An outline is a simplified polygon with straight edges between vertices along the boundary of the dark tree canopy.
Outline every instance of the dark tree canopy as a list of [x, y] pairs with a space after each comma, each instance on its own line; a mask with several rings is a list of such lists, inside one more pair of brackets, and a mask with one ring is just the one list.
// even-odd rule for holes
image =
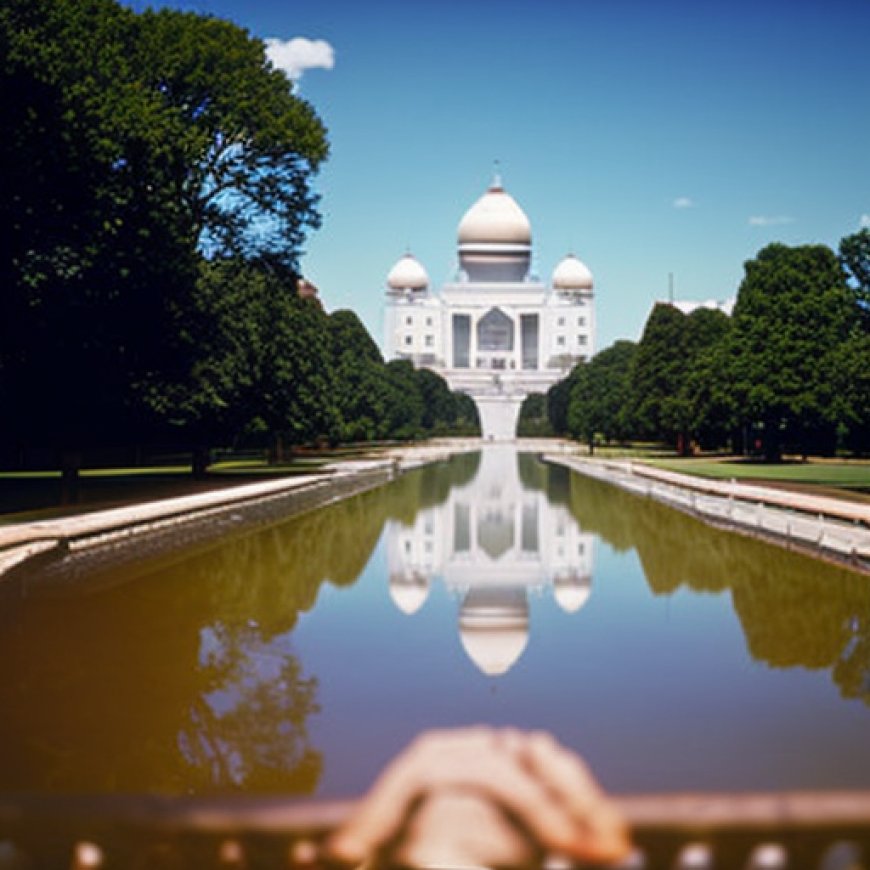
[[593, 448], [596, 435], [601, 435], [607, 442], [624, 439], [631, 434], [630, 422], [627, 417], [630, 395], [630, 375], [637, 350], [637, 344], [622, 339], [595, 355], [589, 363], [579, 366], [578, 376], [571, 390], [569, 402], [568, 419], [570, 432], [573, 437], [586, 441]]
[[657, 302], [649, 316], [635, 354], [631, 376], [631, 396], [633, 425], [640, 437], [650, 439], [672, 440], [676, 434], [674, 409], [669, 405], [679, 393], [685, 377], [685, 352], [686, 316], [674, 306]]
[[[195, 382], [208, 388], [196, 412], [193, 399], [174, 409], [175, 417], [201, 421], [244, 412], [227, 404], [234, 394], [228, 383], [228, 360], [215, 361], [216, 336], [199, 345], [190, 336], [203, 334], [203, 284], [213, 278], [199, 248], [203, 241], [212, 256], [242, 255], [287, 277], [294, 272], [304, 232], [319, 223], [310, 179], [328, 150], [323, 127], [309, 106], [292, 94], [286, 77], [267, 63], [262, 43], [231, 22], [167, 10], [138, 15], [113, 0], [9, 0], [0, 7], [0, 87], [5, 134], [0, 145], [0, 234], [5, 240], [0, 262], [0, 388], [4, 411], [2, 438], [8, 442], [76, 449], [140, 436], [152, 422], [151, 412]], [[227, 315], [218, 309], [216, 332], [226, 331]], [[214, 298], [205, 309], [227, 305]], [[236, 281], [229, 295], [244, 293]]]
[[827, 453], [844, 448], [859, 454], [870, 452], [870, 229], [866, 229], [842, 239], [838, 256], [825, 245], [787, 246], [773, 243], [748, 262], [732, 316], [700, 306], [687, 315], [671, 304], [655, 304], [636, 349], [621, 341], [579, 366], [547, 393], [547, 408], [554, 430], [593, 443], [597, 437], [668, 442], [682, 452], [728, 446], [734, 451], [759, 454], [776, 461], [782, 452]]
[[553, 434], [547, 412], [547, 402], [546, 395], [542, 393], [530, 393], [524, 400], [521, 406], [517, 427], [517, 436], [524, 437], [549, 436]]
[[140, 76], [149, 92], [156, 94], [166, 131], [166, 184], [181, 206], [198, 240], [203, 241], [208, 251], [226, 255], [265, 256], [294, 268], [307, 230], [320, 225], [310, 181], [328, 151], [324, 128], [309, 104], [292, 93], [285, 73], [270, 67], [263, 43], [229, 21], [164, 9], [146, 12], [140, 17], [136, 59]]
[[849, 279], [849, 283], [855, 294], [865, 330], [870, 331], [870, 228], [865, 227], [858, 232], [843, 238], [840, 243], [839, 250], [839, 260]]
[[551, 386], [546, 395], [546, 406], [550, 427], [555, 435], [566, 435], [569, 431], [568, 415], [571, 393], [573, 386], [579, 377], [585, 363], [578, 363], [564, 379]]
[[722, 358], [735, 406], [742, 422], [761, 429], [764, 454], [771, 459], [778, 458], [785, 441], [803, 450], [833, 449], [836, 431], [835, 402], [842, 379], [834, 352], [847, 340], [854, 321], [854, 305], [835, 254], [826, 246], [810, 245], [791, 248], [781, 244], [772, 244], [760, 251], [756, 258], [746, 264], [746, 273], [740, 288]]

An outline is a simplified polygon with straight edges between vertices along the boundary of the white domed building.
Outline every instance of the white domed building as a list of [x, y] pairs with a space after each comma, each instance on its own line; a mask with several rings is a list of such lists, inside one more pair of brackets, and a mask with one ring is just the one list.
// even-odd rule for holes
[[468, 393], [477, 403], [485, 439], [514, 438], [521, 401], [531, 392], [544, 392], [567, 373], [576, 362], [590, 358], [594, 351], [594, 289], [592, 272], [571, 253], [556, 266], [548, 285], [531, 274], [532, 236], [530, 220], [496, 177], [489, 189], [467, 211], [458, 225], [458, 267], [455, 279], [433, 293], [425, 268], [409, 252], [399, 259], [387, 275], [385, 351], [388, 358], [403, 358], [444, 375], [452, 389]]

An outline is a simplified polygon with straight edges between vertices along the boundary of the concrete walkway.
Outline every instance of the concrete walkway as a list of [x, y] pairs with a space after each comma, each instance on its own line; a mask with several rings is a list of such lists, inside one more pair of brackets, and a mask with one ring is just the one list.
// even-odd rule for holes
[[581, 474], [598, 479], [638, 495], [653, 498], [716, 526], [768, 539], [780, 545], [844, 563], [857, 570], [870, 574], [870, 506], [855, 502], [732, 481], [710, 480], [660, 469], [629, 461], [599, 460], [561, 454], [547, 454], [545, 460], [571, 468]]
[[0, 583], [23, 569], [74, 560], [117, 564], [159, 554], [173, 546], [201, 543], [250, 526], [284, 518], [316, 508], [384, 484], [408, 470], [480, 447], [479, 439], [441, 440], [392, 448], [368, 458], [339, 461], [308, 475], [266, 480], [189, 495], [43, 521], [16, 523], [0, 526]]

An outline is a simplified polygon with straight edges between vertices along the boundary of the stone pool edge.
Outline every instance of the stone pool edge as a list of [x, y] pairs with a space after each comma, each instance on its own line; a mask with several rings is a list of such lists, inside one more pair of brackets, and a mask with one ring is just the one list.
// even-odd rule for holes
[[600, 460], [562, 454], [544, 453], [543, 460], [618, 487], [641, 497], [648, 497], [679, 510], [715, 527], [766, 540], [783, 547], [840, 564], [865, 574], [870, 574], [870, 507], [858, 503], [738, 482], [706, 479], [669, 471], [627, 460]]
[[339, 460], [305, 476], [279, 478], [54, 519], [0, 526], [0, 584], [37, 568], [48, 580], [53, 575], [67, 580], [94, 570], [157, 557], [177, 547], [178, 532], [185, 532], [185, 547], [204, 545], [231, 532], [241, 532], [310, 511], [388, 483], [407, 471], [480, 448], [482, 442], [471, 439], [446, 439], [388, 449], [370, 458]]

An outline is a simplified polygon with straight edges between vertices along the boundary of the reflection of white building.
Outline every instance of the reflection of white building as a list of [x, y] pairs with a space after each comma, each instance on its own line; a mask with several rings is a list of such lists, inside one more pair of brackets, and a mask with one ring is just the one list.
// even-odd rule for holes
[[452, 489], [445, 504], [419, 511], [412, 527], [393, 521], [387, 528], [387, 548], [391, 595], [398, 608], [409, 615], [423, 607], [433, 578], [441, 577], [449, 590], [461, 599], [459, 622], [462, 644], [471, 659], [486, 675], [502, 675], [519, 659], [529, 639], [529, 594], [541, 595], [550, 590], [561, 609], [573, 614], [589, 597], [593, 562], [593, 535], [582, 532], [566, 507], [550, 503], [544, 490], [524, 487], [520, 479], [517, 453], [510, 447], [489, 447], [482, 452], [481, 465], [473, 482]]
[[528, 218], [496, 177], [490, 188], [466, 213], [458, 227], [458, 270], [455, 280], [444, 285], [437, 296], [430, 291], [428, 274], [410, 252], [399, 260], [387, 276], [385, 352], [388, 358], [405, 358], [436, 371], [447, 379], [452, 389], [464, 391], [474, 398], [480, 413], [484, 437], [513, 438], [521, 402], [530, 392], [544, 392], [579, 360], [589, 358], [594, 352], [594, 318], [593, 277], [586, 265], [570, 254], [555, 267], [549, 287], [531, 274], [531, 228]]

